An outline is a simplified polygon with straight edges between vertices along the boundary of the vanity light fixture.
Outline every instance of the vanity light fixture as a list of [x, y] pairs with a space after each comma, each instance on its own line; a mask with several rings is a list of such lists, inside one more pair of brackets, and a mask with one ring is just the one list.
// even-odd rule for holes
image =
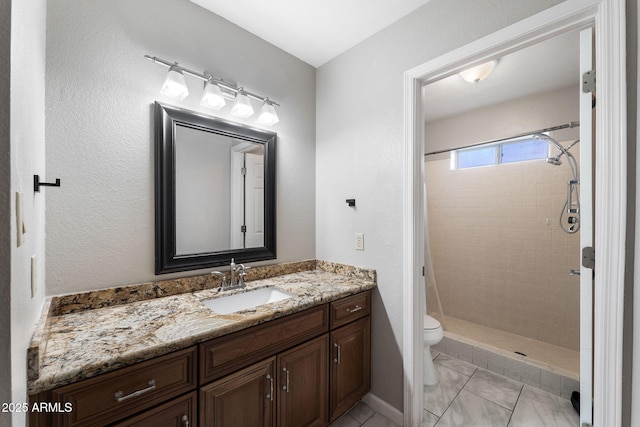
[[241, 87], [239, 91], [236, 95], [234, 103], [231, 110], [231, 114], [233, 114], [239, 117], [247, 118], [254, 114], [254, 110], [248, 97], [245, 91]]
[[477, 83], [485, 79], [493, 70], [497, 62], [495, 59], [490, 61], [471, 68], [459, 72], [459, 75], [466, 81], [472, 83]]
[[279, 118], [270, 100], [266, 99], [263, 103], [262, 107], [261, 107], [257, 121], [259, 123], [271, 126], [279, 121]]
[[160, 92], [165, 95], [176, 98], [182, 100], [186, 97], [189, 93], [184, 76], [181, 70], [177, 65], [177, 63], [170, 66], [169, 71], [164, 82]]
[[209, 79], [205, 84], [205, 88], [201, 100], [200, 105], [216, 110], [219, 110], [225, 106], [226, 102], [223, 94], [221, 90], [219, 85]]
[[161, 90], [162, 94], [181, 100], [185, 98], [189, 93], [184, 76], [186, 74], [204, 81], [204, 88], [200, 103], [202, 106], [216, 110], [223, 108], [226, 104], [226, 100], [233, 100], [231, 113], [239, 117], [247, 118], [254, 114], [254, 110], [250, 100], [252, 99], [263, 102], [258, 119], [258, 123], [270, 126], [280, 121], [274, 107], [280, 105], [267, 97], [260, 96], [247, 91], [235, 84], [205, 73], [199, 73], [180, 66], [175, 62], [171, 62], [155, 57], [145, 55], [146, 59], [169, 68], [169, 72]]

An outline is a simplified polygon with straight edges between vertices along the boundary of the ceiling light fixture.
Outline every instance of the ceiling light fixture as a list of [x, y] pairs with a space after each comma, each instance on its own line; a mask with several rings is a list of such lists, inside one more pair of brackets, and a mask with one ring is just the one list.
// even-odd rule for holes
[[200, 103], [202, 106], [216, 110], [223, 108], [226, 104], [226, 100], [233, 100], [231, 113], [239, 117], [247, 118], [255, 113], [250, 99], [254, 99], [263, 103], [258, 118], [258, 123], [270, 126], [280, 121], [274, 107], [280, 105], [267, 97], [260, 96], [247, 91], [233, 83], [224, 80], [204, 73], [199, 73], [180, 66], [175, 62], [171, 62], [155, 57], [145, 55], [146, 59], [169, 68], [169, 72], [161, 89], [162, 94], [181, 100], [185, 98], [189, 93], [184, 76], [186, 74], [204, 81], [204, 88]]
[[497, 62], [495, 59], [490, 61], [460, 72], [459, 71], [459, 75], [466, 81], [472, 83], [477, 83], [485, 79], [491, 73], [495, 66]]

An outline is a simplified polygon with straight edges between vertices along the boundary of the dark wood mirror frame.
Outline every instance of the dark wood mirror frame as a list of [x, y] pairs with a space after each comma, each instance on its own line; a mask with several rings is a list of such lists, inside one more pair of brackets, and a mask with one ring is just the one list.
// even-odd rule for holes
[[[276, 206], [275, 201], [276, 133], [216, 118], [192, 111], [156, 102], [155, 109], [155, 274], [164, 274], [174, 272], [209, 268], [229, 264], [232, 258], [237, 262], [248, 262], [272, 259], [276, 259]], [[176, 255], [175, 217], [174, 140], [176, 124], [187, 127], [264, 145], [264, 217], [264, 247], [224, 250], [215, 252], [186, 255]]]

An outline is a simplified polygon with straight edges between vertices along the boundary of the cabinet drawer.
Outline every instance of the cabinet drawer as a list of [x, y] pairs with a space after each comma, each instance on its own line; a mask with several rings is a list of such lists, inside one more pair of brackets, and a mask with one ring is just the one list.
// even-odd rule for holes
[[200, 380], [201, 384], [211, 381], [263, 359], [322, 334], [328, 331], [328, 310], [327, 303], [313, 308], [256, 326], [200, 344]]
[[52, 400], [56, 402], [71, 403], [73, 410], [54, 418], [54, 426], [103, 426], [136, 413], [194, 389], [196, 385], [196, 346], [188, 349], [179, 351], [96, 377], [58, 388], [52, 392]]
[[175, 399], [167, 403], [146, 411], [142, 414], [133, 417], [121, 423], [115, 424], [114, 427], [181, 427], [196, 426], [197, 414], [196, 410], [197, 402], [197, 395], [194, 390], [193, 392]]
[[331, 329], [344, 325], [350, 322], [366, 316], [370, 314], [371, 291], [366, 291], [335, 301], [331, 302], [330, 307]]

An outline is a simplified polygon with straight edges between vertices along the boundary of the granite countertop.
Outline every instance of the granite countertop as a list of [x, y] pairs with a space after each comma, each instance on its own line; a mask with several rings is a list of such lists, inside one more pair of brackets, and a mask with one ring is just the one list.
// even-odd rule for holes
[[[37, 359], [37, 377], [31, 376], [28, 382], [28, 393], [34, 394], [130, 365], [274, 319], [278, 318], [375, 287], [375, 272], [371, 275], [374, 279], [316, 269], [247, 282], [246, 289], [221, 291], [217, 288], [184, 293], [100, 308], [43, 316], [40, 333], [37, 328], [39, 352]], [[201, 301], [219, 296], [224, 296], [264, 287], [274, 287], [295, 294], [293, 298], [226, 315], [217, 314], [205, 306]]]

